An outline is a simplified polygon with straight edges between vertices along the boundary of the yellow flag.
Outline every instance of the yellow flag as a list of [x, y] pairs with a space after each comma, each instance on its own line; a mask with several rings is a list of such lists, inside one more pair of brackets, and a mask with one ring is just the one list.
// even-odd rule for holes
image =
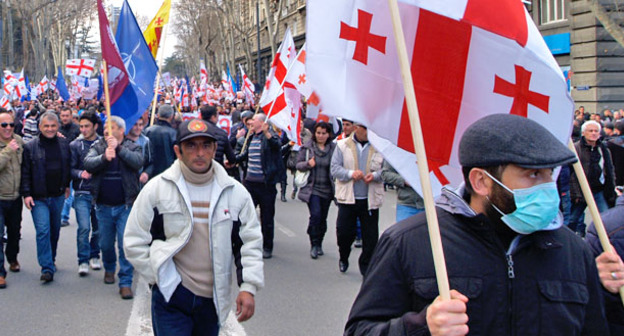
[[154, 58], [156, 58], [157, 53], [160, 40], [164, 25], [168, 23], [171, 5], [171, 0], [165, 0], [156, 15], [150, 23], [144, 32], [144, 37], [149, 47]]

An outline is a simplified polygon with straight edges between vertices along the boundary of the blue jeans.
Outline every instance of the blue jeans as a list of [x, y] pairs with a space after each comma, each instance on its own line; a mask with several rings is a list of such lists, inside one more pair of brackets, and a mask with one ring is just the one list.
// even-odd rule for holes
[[7, 234], [6, 257], [9, 263], [17, 261], [17, 255], [19, 251], [19, 244], [21, 224], [22, 202], [21, 198], [19, 197], [15, 200], [0, 200], [0, 276], [6, 277], [6, 270], [4, 267], [4, 260], [5, 258], [3, 242], [1, 237], [4, 233], [5, 225], [6, 227]]
[[[577, 203], [572, 203], [571, 208], [570, 219], [568, 227], [573, 231], [580, 235], [584, 237], [586, 232], [586, 224], [584, 223], [585, 217], [584, 213], [587, 206], [586, 202], [583, 200], [581, 200]], [[600, 192], [592, 193], [599, 212], [601, 213], [608, 210], [608, 205], [604, 197], [604, 193], [602, 191]]]
[[307, 231], [312, 246], [322, 246], [322, 242], [327, 229], [327, 218], [332, 199], [328, 198], [323, 198], [313, 194], [310, 198], [307, 204], [310, 212], [309, 223]]
[[62, 211], [61, 216], [61, 220], [64, 221], [68, 221], [70, 217], [70, 213], [74, 198], [74, 189], [71, 188], [71, 182], [70, 185], [70, 193], [69, 197], [65, 200]]
[[65, 196], [58, 196], [33, 200], [35, 204], [32, 209], [31, 213], [36, 232], [37, 254], [38, 262], [42, 269], [42, 273], [54, 273], [56, 270], [55, 261], [60, 230], [61, 218], [61, 213]]
[[398, 222], [402, 220], [410, 217], [424, 211], [424, 209], [420, 209], [415, 207], [405, 205], [397, 204], [396, 211], [396, 222]]
[[563, 223], [565, 226], [569, 226], [570, 221], [572, 204], [570, 195], [568, 190], [568, 192], [560, 193], [560, 208], [562, 212], [563, 216]]
[[[76, 193], [74, 198], [73, 205], [76, 213], [76, 217], [78, 226], [77, 231], [77, 250], [78, 264], [87, 263], [92, 258], [99, 258], [99, 239], [98, 222], [95, 214], [95, 210], [92, 204], [92, 196], [87, 193]], [[93, 229], [90, 241], [89, 240], [89, 234], [92, 228]]]
[[184, 336], [188, 335], [199, 336], [217, 336], [219, 331], [218, 316], [212, 298], [208, 298], [195, 295], [180, 283], [167, 303], [156, 285], [152, 287], [152, 325], [155, 336]]
[[96, 213], [98, 222], [100, 238], [100, 246], [102, 253], [102, 259], [105, 272], [114, 273], [116, 269], [117, 257], [115, 249], [115, 239], [117, 239], [117, 246], [119, 254], [119, 260], [120, 268], [118, 273], [119, 281], [119, 287], [131, 287], [133, 278], [133, 267], [125, 257], [123, 249], [123, 236], [127, 219], [132, 207], [127, 205], [111, 206], [96, 204]]

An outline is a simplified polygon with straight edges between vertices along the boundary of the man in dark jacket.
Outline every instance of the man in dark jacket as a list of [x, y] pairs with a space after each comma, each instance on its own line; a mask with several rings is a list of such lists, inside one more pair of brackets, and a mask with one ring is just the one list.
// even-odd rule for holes
[[[588, 121], [583, 124], [581, 129], [582, 135], [581, 139], [575, 143], [575, 147], [592, 192], [595, 201], [599, 211], [604, 213], [609, 207], [609, 205], [613, 205], [615, 200], [615, 177], [614, 168], [610, 152], [606, 145], [600, 139], [601, 125], [595, 121]], [[584, 220], [584, 213], [587, 205], [582, 194], [579, 182], [576, 174], [572, 171], [570, 183], [570, 193], [572, 205], [569, 224], [569, 228], [584, 238], [586, 227]]]
[[266, 121], [266, 114], [260, 113], [253, 116], [253, 135], [248, 137], [247, 142], [243, 147], [247, 149], [236, 160], [247, 162], [247, 174], [245, 178], [244, 185], [250, 193], [255, 205], [260, 206], [261, 216], [261, 222], [263, 237], [263, 258], [267, 259], [272, 257], [274, 232], [275, 199], [277, 192], [276, 183], [282, 180], [285, 170], [281, 156], [281, 143], [278, 136], [270, 130], [270, 126]]
[[224, 156], [228, 162], [233, 164], [236, 160], [236, 156], [228, 139], [228, 133], [216, 125], [218, 118], [216, 109], [214, 106], [204, 105], [200, 109], [201, 119], [208, 122], [210, 133], [216, 137], [217, 141], [217, 148], [214, 159], [220, 164], [225, 167], [224, 164]]
[[100, 236], [100, 245], [105, 272], [104, 279], [105, 284], [113, 284], [115, 280], [115, 273], [117, 260], [115, 250], [115, 239], [117, 239], [120, 269], [118, 273], [119, 281], [119, 293], [123, 299], [133, 299], [132, 289], [133, 267], [125, 257], [123, 249], [123, 236], [127, 219], [134, 201], [140, 190], [138, 170], [142, 168], [144, 162], [141, 147], [131, 140], [124, 137], [125, 127], [125, 121], [117, 116], [112, 116], [107, 123], [112, 121], [110, 132], [105, 125], [105, 141], [99, 140], [91, 147], [84, 162], [84, 167], [92, 176], [91, 193], [95, 204]]
[[543, 127], [532, 120], [510, 114], [495, 114], [478, 120], [465, 131], [459, 145], [459, 161], [463, 168], [465, 184], [456, 190], [445, 189], [437, 204], [437, 212], [451, 291], [449, 300], [442, 300], [439, 296], [425, 213], [418, 214], [392, 226], [381, 237], [347, 322], [345, 335], [464, 335], [469, 332], [474, 335], [604, 335], [608, 333], [600, 284], [593, 255], [583, 240], [562, 225], [557, 189], [551, 175], [553, 168], [576, 161], [576, 156]]
[[[79, 122], [81, 134], [78, 138], [70, 143], [71, 157], [71, 165], [72, 187], [74, 191], [74, 197], [73, 206], [76, 212], [77, 228], [77, 254], [79, 267], [78, 272], [80, 276], [88, 275], [90, 263], [92, 269], [98, 270], [102, 267], [99, 258], [99, 241], [98, 224], [93, 203], [91, 193], [91, 180], [92, 176], [84, 167], [84, 160], [87, 155], [90, 148], [100, 138], [96, 132], [99, 125], [99, 118], [93, 111], [87, 111], [80, 116]], [[89, 234], [91, 231], [91, 238], [89, 241]]]
[[[61, 125], [59, 131], [70, 143], [78, 137], [81, 133], [78, 125], [73, 122], [72, 117], [72, 109], [68, 106], [63, 106], [60, 111], [59, 118], [60, 116]], [[70, 194], [68, 198], [66, 198], [61, 215], [61, 226], [64, 227], [69, 225], [69, 221], [71, 209], [73, 202], [73, 191], [70, 187]]]
[[60, 122], [56, 113], [46, 112], [41, 117], [39, 124], [40, 135], [25, 144], [22, 163], [21, 190], [25, 205], [31, 212], [36, 231], [37, 251], [38, 262], [42, 269], [40, 280], [46, 283], [53, 281], [54, 273], [56, 272], [55, 261], [61, 223], [61, 213], [64, 201], [69, 194], [70, 168], [70, 157], [69, 140], [57, 136]]
[[604, 288], [605, 306], [606, 314], [612, 336], [619, 336], [624, 335], [624, 307], [622, 304], [622, 300], [618, 292], [620, 287], [624, 286], [624, 265], [621, 260], [620, 256], [624, 255], [624, 223], [622, 219], [624, 216], [624, 196], [621, 195], [617, 198], [615, 207], [601, 214], [606, 232], [613, 247], [616, 252], [604, 252], [598, 237], [595, 225], [592, 223], [588, 226], [586, 241], [590, 246], [592, 251], [597, 258], [598, 267], [601, 280]]
[[151, 126], [146, 129], [146, 136], [149, 138], [155, 154], [153, 160], [149, 173], [149, 178], [152, 178], [167, 169], [176, 159], [173, 148], [176, 136], [176, 131], [171, 124], [174, 116], [174, 112], [171, 105], [166, 104], [159, 107], [158, 112], [158, 119], [155, 125]]
[[615, 184], [618, 186], [624, 186], [624, 120], [619, 120], [615, 122], [615, 136], [613, 137], [606, 143], [612, 157], [614, 167], [615, 177]]

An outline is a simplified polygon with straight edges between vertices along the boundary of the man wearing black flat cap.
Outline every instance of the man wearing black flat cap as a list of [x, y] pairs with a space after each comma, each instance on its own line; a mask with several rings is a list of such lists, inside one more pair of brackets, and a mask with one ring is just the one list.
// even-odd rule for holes
[[496, 114], [479, 119], [464, 132], [459, 147], [459, 159], [464, 175], [464, 183], [456, 190], [444, 188], [436, 205], [451, 290], [451, 300], [444, 301], [439, 297], [425, 214], [421, 213], [398, 223], [386, 230], [380, 239], [346, 325], [345, 335], [523, 335], [608, 335], [596, 263], [591, 253], [580, 238], [562, 225], [557, 188], [552, 176], [553, 169], [576, 161], [575, 155], [542, 126], [531, 120], [514, 115]]

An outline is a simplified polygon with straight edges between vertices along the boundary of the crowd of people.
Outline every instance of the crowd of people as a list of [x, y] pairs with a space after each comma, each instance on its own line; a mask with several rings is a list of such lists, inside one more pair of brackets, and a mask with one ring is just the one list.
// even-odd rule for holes
[[[617, 252], [603, 253], [593, 226], [585, 227], [584, 213], [587, 206], [572, 166], [578, 158], [538, 124], [527, 119], [503, 114], [485, 118], [472, 125], [462, 137], [459, 152], [465, 183], [457, 189], [445, 188], [437, 203], [451, 286], [451, 300], [439, 300], [426, 227], [423, 199], [368, 141], [367, 126], [343, 118], [337, 132], [331, 123], [302, 118], [300, 147], [274, 126], [260, 110], [254, 113], [244, 101], [200, 106], [198, 117], [184, 120], [174, 104], [162, 98], [152, 126], [149, 110], [132, 126], [116, 115], [107, 118], [102, 101], [59, 101], [52, 90], [31, 102], [14, 102], [11, 112], [0, 108], [0, 233], [7, 233], [0, 246], [0, 289], [7, 286], [6, 256], [9, 272], [21, 271], [18, 259], [23, 206], [30, 210], [36, 233], [36, 248], [42, 284], [54, 281], [56, 255], [61, 227], [68, 225], [72, 207], [77, 221], [77, 272], [81, 277], [103, 267], [105, 284], [118, 284], [120, 298], [131, 299], [134, 270], [148, 281], [152, 290], [152, 316], [155, 335], [201, 334], [214, 335], [234, 306], [240, 322], [254, 315], [254, 294], [264, 285], [263, 261], [274, 256], [275, 200], [287, 201], [288, 170], [301, 176], [290, 196], [306, 203], [309, 211], [308, 228], [311, 260], [323, 256], [329, 208], [337, 205], [336, 233], [339, 256], [337, 271], [347, 273], [352, 246], [362, 247], [357, 266], [364, 280], [346, 326], [345, 335], [425, 334], [448, 335], [478, 334], [575, 335], [615, 335], [624, 331], [624, 308], [616, 293], [624, 284], [623, 243], [621, 215], [624, 199], [617, 187], [624, 183], [624, 115], [620, 111], [589, 114], [582, 108], [576, 113], [573, 135], [578, 156]], [[388, 185], [397, 190], [396, 224], [379, 237], [379, 215]], [[220, 114], [232, 118], [232, 128], [225, 130], [216, 125]], [[230, 302], [233, 276], [241, 291], [234, 302]], [[562, 166], [556, 182], [552, 180], [552, 171]], [[526, 156], [527, 147], [536, 152]]]

